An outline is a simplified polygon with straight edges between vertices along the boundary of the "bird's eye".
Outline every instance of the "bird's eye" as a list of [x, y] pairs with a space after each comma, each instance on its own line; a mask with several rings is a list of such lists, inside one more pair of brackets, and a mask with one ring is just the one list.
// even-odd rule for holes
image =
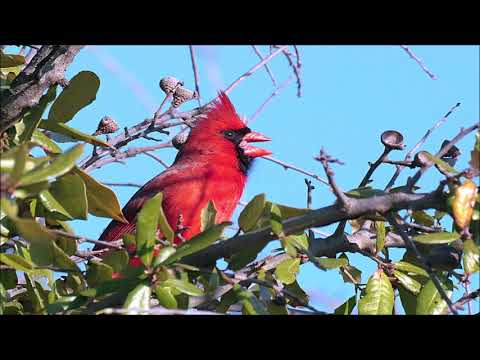
[[233, 131], [229, 130], [225, 131], [224, 133], [227, 138], [233, 138], [235, 134], [234, 133]]

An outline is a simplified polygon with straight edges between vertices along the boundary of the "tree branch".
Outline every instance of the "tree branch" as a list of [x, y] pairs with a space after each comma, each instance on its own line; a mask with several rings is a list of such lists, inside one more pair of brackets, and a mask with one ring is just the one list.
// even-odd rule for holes
[[41, 97], [50, 86], [61, 83], [64, 78], [66, 69], [83, 46], [54, 45], [50, 46], [42, 46], [40, 49], [22, 71], [13, 81], [9, 90], [9, 94], [2, 96], [0, 103], [0, 133], [2, 133], [12, 126], [31, 108], [38, 104]]

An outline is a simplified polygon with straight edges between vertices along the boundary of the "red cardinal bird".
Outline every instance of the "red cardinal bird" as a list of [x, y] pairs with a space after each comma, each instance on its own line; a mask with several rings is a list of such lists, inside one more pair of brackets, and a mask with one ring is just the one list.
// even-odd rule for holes
[[[220, 92], [219, 96], [204, 116], [200, 118], [191, 130], [187, 140], [181, 148], [172, 166], [151, 180], [135, 193], [123, 209], [123, 214], [129, 223], [123, 223], [113, 220], [99, 238], [104, 241], [114, 241], [120, 239], [125, 233], [131, 233], [135, 230], [136, 216], [146, 201], [158, 193], [163, 191], [163, 207], [167, 220], [174, 231], [181, 231], [181, 237], [188, 240], [200, 232], [201, 226], [200, 214], [202, 209], [212, 200], [217, 211], [216, 223], [230, 220], [244, 189], [247, 177], [247, 173], [253, 158], [270, 154], [270, 151], [249, 145], [250, 142], [269, 141], [270, 139], [261, 134], [250, 130], [237, 114], [226, 93]], [[182, 229], [176, 229], [181, 216]], [[174, 240], [177, 245], [181, 240], [177, 235]]]

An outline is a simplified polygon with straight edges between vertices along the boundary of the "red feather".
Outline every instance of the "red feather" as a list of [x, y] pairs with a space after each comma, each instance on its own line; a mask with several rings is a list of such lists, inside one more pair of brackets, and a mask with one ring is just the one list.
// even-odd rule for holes
[[[130, 222], [126, 224], [113, 220], [103, 232], [100, 239], [104, 241], [114, 241], [121, 238], [125, 233], [131, 233], [135, 230], [136, 216], [146, 201], [158, 193], [163, 192], [163, 208], [167, 219], [172, 228], [176, 231], [179, 215], [183, 217], [182, 225], [188, 228], [180, 234], [187, 240], [200, 232], [200, 212], [212, 200], [217, 211], [216, 223], [230, 220], [233, 213], [242, 194], [246, 181], [246, 175], [242, 170], [239, 163], [236, 145], [224, 137], [222, 130], [237, 130], [246, 128], [245, 123], [240, 119], [226, 94], [220, 93], [218, 98], [204, 116], [190, 132], [187, 142], [183, 146], [174, 164], [168, 169], [151, 180], [135, 193], [123, 209], [124, 216]], [[176, 237], [174, 242], [179, 243], [180, 239]], [[97, 245], [96, 249], [103, 248]]]

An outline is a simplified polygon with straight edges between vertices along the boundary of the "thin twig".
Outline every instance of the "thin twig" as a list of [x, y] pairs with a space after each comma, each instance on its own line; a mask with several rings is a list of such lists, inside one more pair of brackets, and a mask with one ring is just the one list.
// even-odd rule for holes
[[270, 156], [263, 156], [262, 158], [278, 164], [283, 166], [285, 170], [286, 170], [290, 169], [308, 176], [317, 180], [327, 185], [329, 184], [328, 181], [322, 178], [315, 174], [300, 168], [296, 166], [282, 161], [277, 159]]
[[[453, 304], [453, 307], [456, 309], [460, 308], [461, 309], [465, 303], [470, 304], [470, 301], [474, 300], [479, 297], [480, 297], [480, 289], [477, 289], [477, 290], [463, 296]], [[445, 314], [449, 314], [447, 313], [451, 312], [451, 309], [447, 309], [444, 313]]]
[[[302, 93], [301, 94], [302, 88], [302, 83], [300, 73], [300, 68], [297, 66], [299, 59], [298, 55], [297, 57], [297, 64], [293, 61], [291, 52], [290, 52], [287, 47], [283, 52], [293, 70], [294, 73], [297, 80], [297, 97], [301, 97]], [[294, 49], [297, 51], [298, 53], [298, 49]]]
[[432, 80], [436, 80], [437, 78], [424, 64], [413, 52], [411, 49], [404, 45], [400, 45], [400, 46], [413, 60], [417, 62], [417, 63], [421, 68]]
[[379, 165], [387, 159], [388, 155], [393, 149], [394, 148], [389, 147], [385, 147], [384, 151], [374, 163], [370, 165], [369, 169], [358, 187], [362, 187], [368, 184], [370, 178]]
[[197, 99], [199, 107], [201, 106], [201, 101], [199, 83], [200, 85], [198, 70], [196, 62], [195, 53], [195, 51], [193, 45], [189, 45], [189, 49], [194, 76], [195, 84], [195, 91], [197, 95]]
[[127, 182], [123, 183], [107, 182], [103, 182], [104, 185], [111, 186], [120, 186], [131, 187], [135, 187], [139, 188], [143, 186], [140, 184], [133, 183]]
[[143, 153], [143, 154], [152, 158], [161, 164], [163, 167], [168, 168], [169, 168], [168, 164], [167, 164], [161, 159], [157, 156], [151, 152], [147, 152], [149, 151]]
[[64, 231], [58, 230], [50, 230], [51, 233], [61, 236], [69, 238], [76, 239], [79, 244], [84, 242], [101, 245], [104, 247], [108, 247], [112, 249], [120, 250], [124, 249], [120, 246], [113, 243], [115, 242], [108, 242], [97, 240], [92, 239], [82, 236], [75, 235]]
[[292, 82], [294, 76], [290, 75], [287, 79], [278, 86], [267, 99], [263, 102], [249, 119], [248, 122], [249, 124], [253, 122], [261, 113], [264, 109], [274, 97], [278, 95], [282, 90]]
[[271, 60], [276, 56], [280, 54], [284, 49], [288, 47], [287, 45], [281, 47], [258, 63], [245, 73], [243, 74], [228, 86], [224, 91], [227, 95], [244, 80], [249, 77], [253, 74], [260, 68]]
[[[264, 66], [266, 70], [266, 71], [271, 79], [274, 86], [277, 87], [277, 84], [274, 76], [268, 64], [265, 64]], [[260, 60], [264, 60], [264, 58], [260, 51], [256, 45], [252, 45], [252, 47], [254, 51], [260, 59]]]
[[389, 222], [396, 230], [408, 246], [411, 250], [412, 249], [418, 259], [427, 271], [430, 277], [442, 298], [447, 304], [451, 312], [458, 316], [458, 313], [454, 307], [450, 299], [447, 295], [440, 282], [437, 276], [433, 270], [431, 266], [425, 259], [419, 251], [413, 241], [406, 233], [403, 228], [402, 224], [398, 223], [394, 216], [390, 213], [385, 216]]
[[[455, 104], [444, 116], [437, 121], [413, 147], [405, 156], [404, 161], [409, 161], [412, 159], [412, 155], [424, 144], [433, 131], [439, 127], [445, 122], [446, 122], [449, 116], [454, 110], [460, 106], [460, 103]], [[397, 166], [396, 172], [390, 180], [385, 188], [385, 191], [390, 191], [396, 180], [400, 174], [404, 167], [405, 166], [399, 165], [401, 166]]]

